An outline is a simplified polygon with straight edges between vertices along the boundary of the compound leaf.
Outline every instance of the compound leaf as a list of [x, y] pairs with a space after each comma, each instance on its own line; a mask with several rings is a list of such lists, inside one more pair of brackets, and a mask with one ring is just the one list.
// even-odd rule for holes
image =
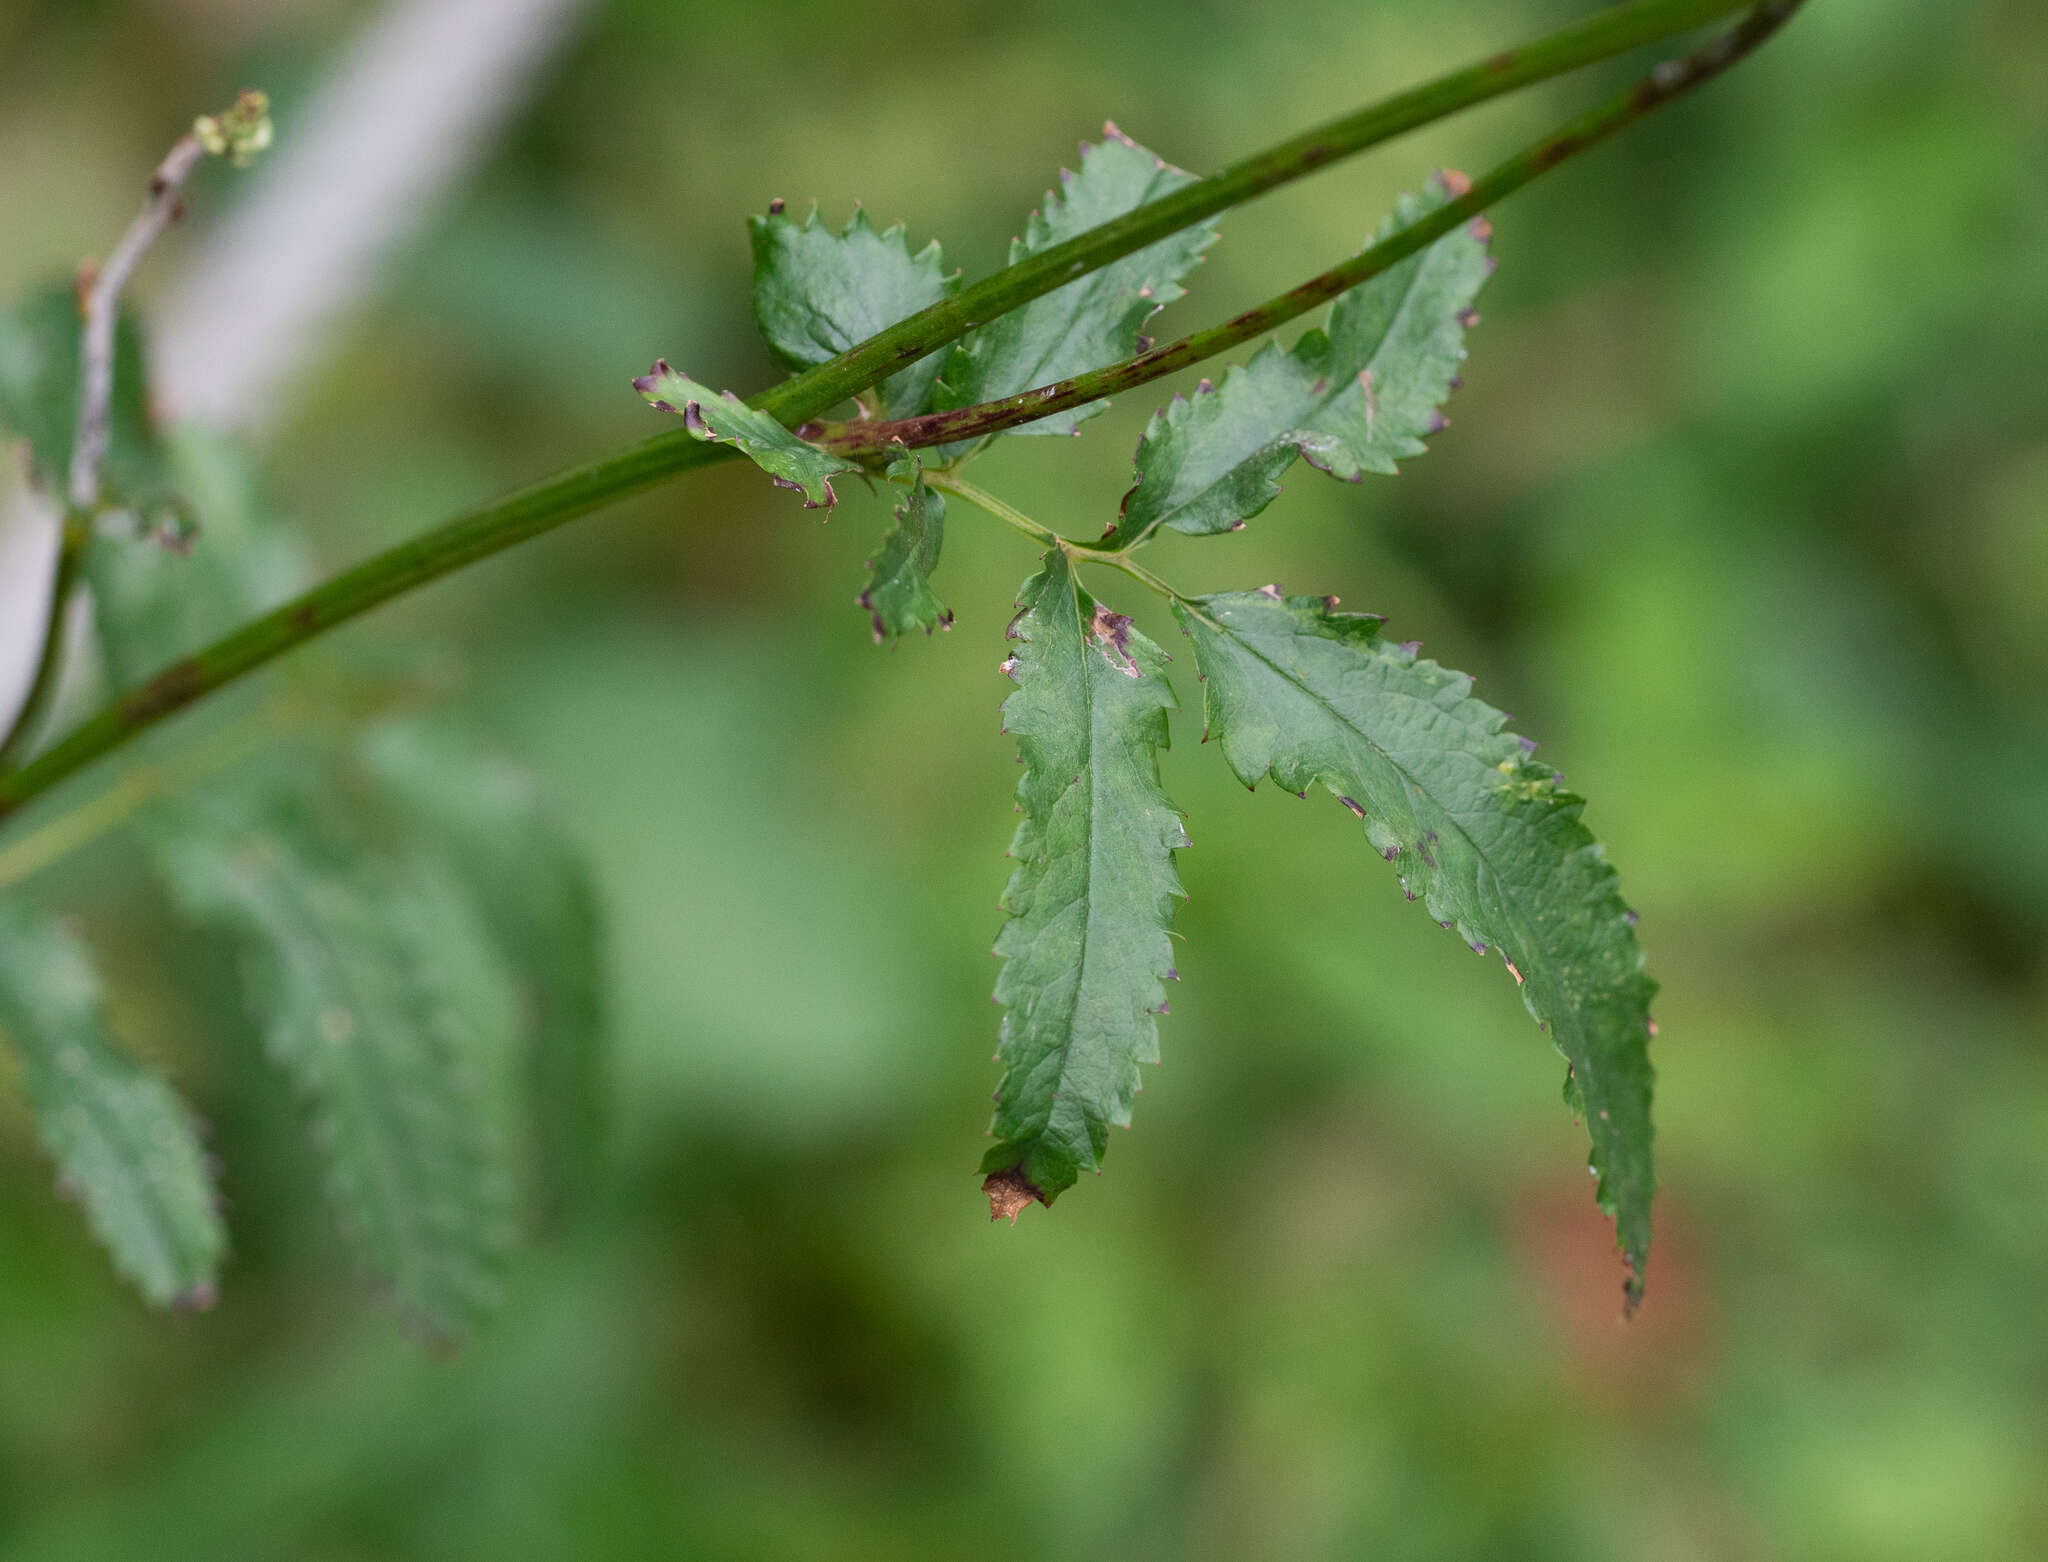
[[332, 1201], [367, 1263], [404, 1318], [432, 1339], [453, 1340], [495, 1298], [497, 1261], [509, 1238], [511, 1177], [476, 1100], [477, 1053], [488, 1046], [466, 987], [449, 976], [487, 966], [485, 937], [423, 861], [385, 860], [335, 836], [320, 789], [264, 776], [225, 783], [161, 808], [149, 831], [153, 854], [183, 911], [234, 933], [242, 946], [249, 997], [270, 1057], [293, 1079], [308, 1111]]
[[14, 1047], [43, 1143], [57, 1164], [60, 1185], [76, 1195], [113, 1264], [155, 1306], [206, 1307], [213, 1301], [226, 1238], [210, 1169], [192, 1116], [165, 1078], [124, 1055], [107, 1036], [96, 975], [85, 947], [60, 922], [15, 899], [0, 897], [0, 1027]]
[[1650, 1237], [1652, 1072], [1647, 1053], [1651, 982], [1611, 865], [1580, 818], [1584, 800], [1562, 789], [1554, 772], [1529, 758], [1533, 745], [1505, 730], [1505, 716], [1472, 695], [1470, 679], [1379, 637], [1377, 618], [1336, 612], [1334, 599], [1286, 597], [1270, 588], [1176, 603], [1175, 613], [1195, 644], [1208, 726], [1236, 775], [1249, 786], [1267, 774], [1291, 793], [1320, 783], [1362, 820], [1370, 844], [1399, 866], [1404, 890], [1478, 949], [1497, 948], [1520, 984], [1525, 1003], [1568, 1060], [1567, 1099], [1588, 1120], [1600, 1207], [1616, 1219], [1631, 1304], [1640, 1294]]
[[[1440, 406], [1455, 385], [1473, 301], [1491, 268], [1483, 219], [1476, 219], [1339, 298], [1326, 330], [1311, 330], [1287, 351], [1274, 342], [1212, 386], [1206, 380], [1191, 399], [1177, 397], [1152, 417], [1135, 456], [1138, 479], [1111, 534], [1135, 541], [1165, 527], [1197, 535], [1236, 529], [1279, 494], [1278, 479], [1299, 455], [1330, 474], [1355, 482], [1367, 472], [1392, 474], [1399, 459], [1424, 453], [1424, 438], [1443, 426]], [[1424, 194], [1404, 196], [1376, 237], [1381, 240], [1411, 225], [1449, 200], [1456, 185], [1441, 176]]]
[[[1212, 218], [1180, 231], [981, 326], [950, 352], [940, 382], [936, 404], [946, 410], [1008, 396], [1115, 363], [1139, 351], [1140, 331], [1151, 314], [1184, 294], [1178, 282], [1195, 266], [1217, 233], [1220, 219]], [[1012, 242], [1011, 263], [1075, 237], [1195, 181], [1196, 176], [1171, 166], [1110, 125], [1101, 144], [1083, 146], [1078, 173], [1062, 172], [1061, 190], [1047, 193], [1043, 209], [1032, 214], [1023, 237]], [[1099, 400], [1011, 430], [1030, 435], [1069, 434], [1108, 405]]]
[[909, 484], [908, 493], [894, 511], [895, 524], [885, 536], [881, 551], [869, 562], [870, 580], [856, 601], [870, 613], [875, 642], [921, 629], [928, 634], [936, 627], [951, 627], [954, 615], [936, 598], [929, 580], [938, 563], [944, 537], [945, 497], [926, 484], [921, 464], [913, 457], [891, 463], [888, 477]]
[[1187, 842], [1180, 816], [1159, 786], [1156, 755], [1168, 742], [1167, 712], [1176, 704], [1162, 671], [1166, 656], [1122, 617], [1093, 602], [1079, 587], [1063, 553], [1055, 549], [1025, 587], [1010, 634], [1019, 644], [1004, 668], [1018, 684], [1003, 706], [1005, 729], [1016, 734], [1025, 771], [1016, 793], [1023, 816], [1010, 851], [1018, 863], [1005, 893], [1006, 922], [994, 950], [1006, 960], [994, 995], [1007, 1009], [999, 1043], [1003, 1069], [984, 1170], [994, 1212], [1014, 1214], [1028, 1196], [1049, 1203], [1084, 1170], [1098, 1170], [1110, 1124], [1128, 1125], [1141, 1061], [1158, 1061], [1156, 1015], [1166, 1009], [1162, 980], [1174, 976], [1168, 930], [1178, 885], [1171, 854]]
[[[913, 256], [900, 224], [878, 233], [858, 207], [843, 231], [835, 233], [819, 221], [815, 210], [800, 224], [778, 206], [750, 222], [755, 267], [753, 298], [756, 320], [773, 353], [787, 367], [799, 370], [823, 363], [957, 290], [960, 274], [943, 272], [940, 248], [935, 240]], [[913, 416], [930, 409], [933, 389], [946, 355], [936, 352], [881, 382], [878, 415], [892, 419]]]
[[830, 481], [839, 474], [860, 470], [856, 465], [804, 442], [770, 415], [750, 407], [730, 392], [715, 392], [680, 373], [663, 360], [658, 360], [649, 374], [634, 380], [634, 386], [656, 411], [680, 413], [691, 436], [706, 442], [732, 444], [781, 486], [802, 493], [806, 508], [829, 508], [838, 502]]

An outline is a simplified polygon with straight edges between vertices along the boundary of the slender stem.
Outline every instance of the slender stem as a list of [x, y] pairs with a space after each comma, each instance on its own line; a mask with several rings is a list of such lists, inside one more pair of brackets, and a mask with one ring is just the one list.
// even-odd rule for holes
[[998, 497], [970, 483], [953, 473], [941, 470], [927, 470], [924, 475], [927, 486], [952, 494], [1008, 525], [1043, 548], [1058, 548], [1065, 552], [1071, 545], [1052, 530], [1033, 520]]
[[196, 133], [181, 136], [151, 176], [147, 202], [85, 289], [80, 350], [80, 398], [68, 477], [67, 498], [74, 512], [88, 513], [98, 504], [101, 468], [108, 444], [108, 419], [113, 387], [115, 329], [120, 295], [150, 246], [180, 215], [183, 188], [194, 168], [208, 155]]
[[906, 319], [827, 364], [819, 365], [752, 402], [792, 425], [828, 410], [853, 394], [957, 339], [963, 333], [1084, 274], [1230, 207], [1476, 104], [1743, 10], [1753, 0], [1638, 0], [1606, 10], [1523, 47], [1503, 51], [1371, 106], [1314, 128], [1070, 240], [1036, 254]]
[[151, 246], [179, 216], [185, 183], [207, 152], [196, 133], [189, 132], [176, 141], [150, 177], [146, 202], [104, 263], [82, 278], [79, 395], [66, 488], [69, 511], [53, 577], [46, 629], [29, 692], [0, 743], [0, 769], [12, 768], [34, 739], [58, 681], [64, 653], [69, 599], [76, 582], [84, 540], [75, 518], [89, 516], [99, 503], [114, 384], [115, 339], [120, 295]]
[[237, 630], [124, 693], [20, 770], [0, 775], [0, 821], [37, 794], [170, 715], [318, 635], [407, 590], [685, 470], [717, 461], [727, 449], [693, 441], [680, 446], [659, 438], [555, 476], [459, 516], [437, 530], [373, 558]]
[[54, 699], [60, 679], [66, 649], [69, 601], [78, 577], [84, 540], [82, 532], [67, 522], [60, 541], [43, 641], [29, 688], [0, 744], [0, 770], [13, 766], [31, 747]]
[[1077, 552], [1074, 556], [1078, 562], [1095, 563], [1118, 570], [1147, 587], [1168, 601], [1186, 606], [1193, 606], [1192, 600], [1181, 593], [1159, 576], [1137, 563], [1124, 552], [1105, 552], [1099, 553]]
[[1060, 549], [1073, 563], [1102, 565], [1120, 571], [1170, 601], [1191, 606], [1191, 600], [1129, 556], [1129, 550], [1096, 550], [1065, 538], [1027, 516], [997, 496], [969, 483], [951, 471], [926, 471], [926, 485], [951, 493], [1011, 526], [1041, 547]]
[[919, 448], [982, 437], [1135, 388], [1257, 338], [1393, 267], [1548, 171], [1605, 140], [1730, 67], [1776, 31], [1804, 0], [1765, 0], [1731, 30], [1684, 57], [1666, 62], [1631, 88], [1501, 164], [1429, 215], [1291, 290], [1220, 325], [1146, 351], [1122, 363], [993, 401], [906, 419], [809, 425], [802, 431], [815, 445], [838, 454], [851, 455], [895, 444]]
[[[793, 426], [817, 417], [851, 395], [989, 319], [1250, 196], [1278, 187], [1391, 137], [1520, 86], [1574, 69], [1742, 8], [1738, 0], [1637, 0], [1519, 49], [1508, 51], [1278, 146], [1053, 249], [1040, 253], [881, 333], [836, 359], [753, 398], [751, 403]], [[634, 492], [733, 455], [732, 447], [705, 444], [678, 430], [546, 479], [474, 509], [357, 566], [130, 689], [28, 765], [0, 775], [0, 823], [31, 800], [142, 731], [287, 651], [403, 593]], [[1761, 10], [1788, 12], [1799, 0], [1779, 0]]]

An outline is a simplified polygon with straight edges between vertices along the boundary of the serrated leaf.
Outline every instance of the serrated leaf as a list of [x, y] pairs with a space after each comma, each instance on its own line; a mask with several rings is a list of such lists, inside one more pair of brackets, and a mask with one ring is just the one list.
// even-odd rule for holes
[[60, 1186], [76, 1196], [116, 1269], [155, 1306], [210, 1306], [226, 1241], [213, 1181], [192, 1115], [164, 1077], [123, 1055], [106, 1033], [97, 978], [85, 947], [60, 922], [15, 899], [0, 896], [0, 1027], [22, 1063], [22, 1075], [43, 1143], [57, 1164]]
[[[1278, 479], [1298, 456], [1331, 475], [1355, 482], [1367, 472], [1392, 474], [1399, 460], [1424, 453], [1426, 436], [1443, 427], [1440, 408], [1456, 382], [1471, 305], [1491, 269], [1483, 220], [1474, 220], [1338, 299], [1326, 330], [1310, 330], [1288, 351], [1273, 342], [1214, 386], [1206, 381], [1192, 398], [1177, 398], [1152, 416], [1136, 454], [1137, 482], [1111, 535], [1137, 541], [1164, 527], [1199, 535], [1235, 529], [1278, 496]], [[1407, 228], [1452, 197], [1441, 178], [1423, 194], [1403, 197], [1375, 240]]]
[[1208, 728], [1236, 775], [1249, 786], [1267, 775], [1291, 793], [1319, 783], [1362, 819], [1369, 842], [1399, 868], [1403, 888], [1475, 947], [1496, 949], [1520, 984], [1524, 1001], [1569, 1062], [1568, 1097], [1589, 1122], [1600, 1206], [1616, 1219], [1631, 1300], [1639, 1296], [1649, 1245], [1653, 1185], [1648, 1006], [1654, 991], [1612, 868], [1580, 818], [1584, 800], [1562, 789], [1553, 770], [1528, 758], [1532, 745], [1505, 730], [1505, 716], [1472, 695], [1470, 679], [1380, 638], [1377, 619], [1334, 611], [1334, 599], [1289, 597], [1266, 591], [1219, 594], [1175, 605], [1176, 614], [1195, 644]]
[[892, 463], [887, 474], [893, 480], [909, 484], [908, 493], [894, 511], [895, 522], [876, 557], [869, 561], [870, 580], [856, 600], [870, 615], [875, 642], [921, 629], [928, 634], [936, 627], [950, 627], [954, 618], [933, 593], [929, 580], [939, 561], [944, 535], [945, 497], [927, 486], [920, 461], [909, 457]]
[[591, 874], [531, 775], [441, 724], [410, 721], [384, 724], [368, 734], [360, 749], [366, 769], [427, 845], [446, 854], [468, 886], [511, 972], [508, 987], [522, 998], [522, 1073], [540, 1165], [540, 1200], [544, 1213], [558, 1215], [591, 1189], [602, 1154], [608, 1086], [602, 1026], [600, 920]]
[[154, 857], [185, 914], [232, 931], [241, 945], [251, 1006], [270, 1057], [292, 1078], [307, 1108], [331, 1199], [369, 1266], [406, 1320], [434, 1339], [452, 1340], [495, 1299], [497, 1262], [510, 1237], [510, 1175], [478, 1109], [472, 1059], [484, 1041], [447, 972], [475, 970], [484, 936], [419, 859], [385, 860], [335, 835], [317, 784], [289, 785], [264, 774], [251, 781], [216, 783], [205, 793], [160, 808], [148, 831]]
[[1023, 816], [1010, 851], [1018, 863], [1003, 899], [1009, 916], [994, 949], [1005, 961], [994, 995], [1006, 1007], [999, 1052], [1003, 1069], [991, 1131], [997, 1141], [984, 1158], [993, 1208], [1005, 1214], [1004, 1191], [1050, 1202], [1085, 1170], [1099, 1169], [1110, 1124], [1128, 1125], [1141, 1062], [1158, 1060], [1156, 1014], [1165, 1011], [1164, 979], [1174, 976], [1168, 930], [1179, 886], [1171, 853], [1187, 843], [1181, 817], [1160, 788], [1156, 755], [1168, 742], [1167, 712], [1175, 706], [1162, 652], [1123, 618], [1096, 604], [1079, 586], [1063, 553], [1055, 549], [1023, 590], [1010, 634], [1019, 644], [1005, 667], [1018, 686], [1002, 706], [1005, 728], [1016, 735], [1025, 772], [1016, 793]]
[[[958, 290], [959, 273], [945, 274], [937, 241], [912, 255], [901, 224], [877, 233], [858, 207], [843, 231], [836, 233], [819, 222], [815, 208], [801, 224], [779, 209], [749, 220], [755, 264], [753, 298], [757, 322], [774, 355], [787, 367], [800, 370], [827, 361]], [[892, 420], [929, 411], [933, 389], [946, 355], [936, 352], [883, 381], [880, 390], [878, 415]]]
[[[74, 287], [64, 283], [41, 288], [0, 312], [0, 428], [29, 442], [31, 474], [41, 487], [61, 499], [65, 494], [78, 413], [81, 320]], [[134, 510], [148, 529], [177, 522], [185, 512], [150, 415], [141, 331], [126, 311], [116, 323], [113, 394], [108, 413], [108, 446], [102, 469], [102, 506]]]
[[634, 386], [655, 410], [680, 414], [692, 436], [705, 442], [733, 444], [782, 487], [801, 492], [806, 508], [829, 508], [838, 501], [830, 482], [837, 475], [860, 470], [856, 465], [804, 442], [770, 415], [750, 407], [730, 392], [715, 392], [680, 373], [663, 360], [658, 360], [649, 374], [634, 380]]
[[[1174, 234], [980, 326], [948, 354], [936, 397], [940, 409], [963, 407], [1015, 394], [1122, 361], [1139, 350], [1140, 331], [1151, 314], [1185, 294], [1179, 284], [1216, 236], [1221, 218], [1211, 218]], [[1024, 235], [1011, 243], [1010, 263], [1063, 242], [1196, 181], [1196, 176], [1171, 166], [1109, 125], [1103, 143], [1083, 146], [1079, 171], [1062, 174], [1061, 190], [1047, 193], [1042, 211], [1032, 213]], [[1011, 430], [1030, 435], [1069, 434], [1109, 405], [1099, 400]]]

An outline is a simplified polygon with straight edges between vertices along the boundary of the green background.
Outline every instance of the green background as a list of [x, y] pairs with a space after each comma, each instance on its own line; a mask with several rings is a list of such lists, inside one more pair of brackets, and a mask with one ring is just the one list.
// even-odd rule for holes
[[[1629, 1326], [1555, 1058], [1504, 975], [1422, 918], [1332, 801], [1241, 794], [1183, 711], [1165, 782], [1189, 815], [1179, 987], [1131, 1134], [1056, 1208], [991, 1228], [975, 1188], [997, 1017], [987, 1000], [1016, 769], [996, 723], [1003, 622], [1032, 558], [1018, 539], [956, 504], [938, 587], [960, 620], [950, 634], [877, 650], [853, 601], [885, 511], [854, 482], [828, 525], [742, 467], [726, 465], [532, 545], [354, 626], [328, 661], [418, 664], [549, 783], [598, 870], [609, 924], [615, 1123], [605, 1193], [515, 1265], [504, 1313], [453, 1361], [422, 1355], [359, 1293], [214, 948], [172, 932], [131, 847], [107, 841], [38, 881], [100, 947], [125, 1039], [167, 1064], [214, 1124], [237, 1247], [211, 1315], [154, 1317], [109, 1275], [11, 1099], [0, 1119], [0, 1559], [626, 1557], [2000, 1559], [2048, 1552], [2048, 396], [2048, 12], [2026, 0], [1821, 0], [1739, 72], [1494, 212], [1498, 260], [1451, 429], [1398, 478], [1345, 487], [1298, 467], [1279, 503], [1233, 538], [1167, 540], [1151, 559], [1180, 585], [1336, 592], [1477, 680], [1590, 799], [1659, 975], [1659, 1224], [1646, 1309]], [[323, 562], [348, 562], [467, 501], [653, 430], [627, 380], [657, 354], [746, 391], [773, 375], [748, 316], [745, 217], [775, 195], [902, 220], [979, 276], [1103, 117], [1196, 171], [1578, 13], [1552, 2], [712, 6], [621, 0], [598, 8], [486, 162], [411, 237], [292, 400], [268, 447], [277, 493]], [[0, 3], [0, 292], [17, 293], [110, 242], [180, 123], [249, 82], [273, 89], [280, 140], [366, 6]], [[1474, 113], [1237, 212], [1166, 327], [1214, 320], [1332, 263], [1435, 165], [1479, 169], [1595, 92], [1583, 77]], [[1068, 442], [1012, 440], [976, 476], [1060, 530], [1092, 537], [1114, 512], [1151, 396], [1139, 394]], [[1099, 587], [1174, 651], [1171, 625], [1104, 579]], [[236, 197], [217, 173], [195, 195], [195, 229]], [[182, 234], [153, 262], [145, 299], [196, 247]]]

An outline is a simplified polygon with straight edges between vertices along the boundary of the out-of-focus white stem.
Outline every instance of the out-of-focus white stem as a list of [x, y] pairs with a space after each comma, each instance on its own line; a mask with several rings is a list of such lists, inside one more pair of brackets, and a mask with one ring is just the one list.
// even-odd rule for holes
[[525, 103], [531, 81], [565, 41], [589, 0], [395, 0], [304, 111], [285, 110], [282, 133], [242, 203], [213, 230], [159, 313], [155, 335], [157, 391], [170, 414], [259, 433], [274, 417], [294, 377], [313, 364], [326, 331], [371, 287], [381, 258], [426, 216], [435, 200], [473, 165], [503, 121]]
[[[14, 470], [0, 471], [0, 733], [9, 730], [34, 681], [47, 621], [62, 530], [62, 506], [48, 495], [31, 489]], [[0, 461], [16, 467], [15, 452], [0, 443]]]

